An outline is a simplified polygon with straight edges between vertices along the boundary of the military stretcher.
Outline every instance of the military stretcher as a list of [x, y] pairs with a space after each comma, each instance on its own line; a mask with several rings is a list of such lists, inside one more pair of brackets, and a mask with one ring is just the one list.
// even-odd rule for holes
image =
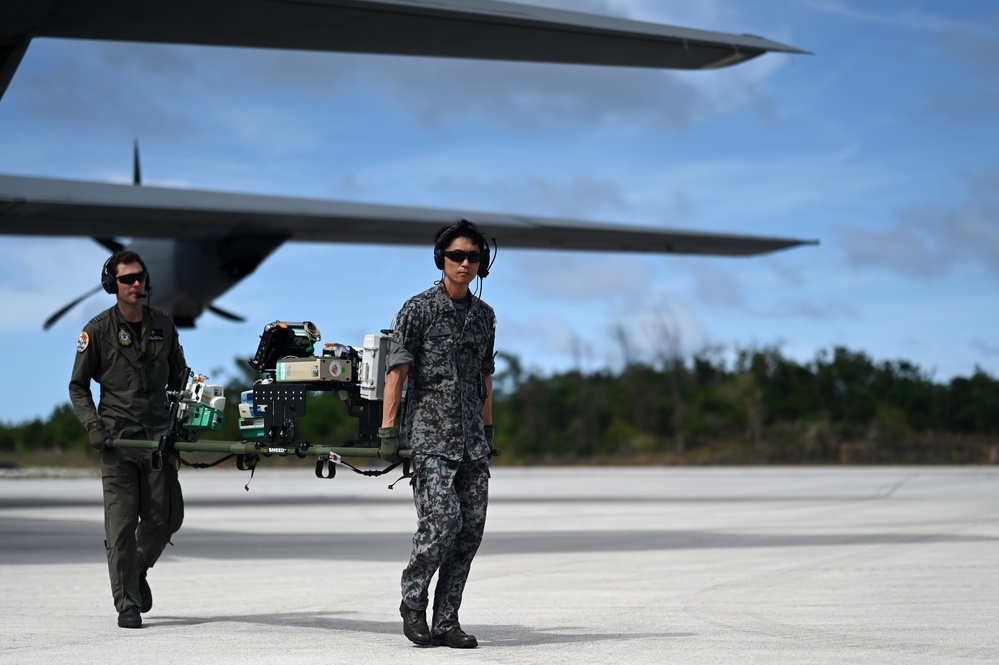
[[[192, 467], [213, 466], [234, 458], [237, 468], [253, 472], [261, 459], [272, 456], [314, 458], [317, 478], [334, 478], [338, 466], [343, 465], [362, 475], [378, 476], [389, 472], [402, 464], [404, 477], [409, 475], [410, 450], [395, 446], [379, 438], [389, 331], [366, 336], [361, 349], [341, 344], [328, 344], [317, 354], [316, 343], [321, 339], [318, 327], [307, 321], [294, 323], [275, 321], [265, 327], [256, 355], [248, 362], [262, 377], [251, 389], [242, 392], [239, 406], [241, 441], [199, 440], [199, 432], [218, 432], [225, 420], [225, 397], [223, 386], [207, 383], [207, 377], [189, 371], [189, 381], [182, 390], [168, 392], [170, 403], [170, 428], [156, 440], [115, 439], [105, 444], [113, 447], [154, 450], [154, 464], [162, 464], [165, 458], [173, 457]], [[308, 393], [335, 391], [358, 423], [357, 436], [338, 445], [315, 444], [298, 438], [297, 420], [305, 414]], [[219, 453], [225, 457], [211, 463], [188, 463], [179, 456], [183, 452]], [[379, 459], [390, 465], [381, 469], [360, 469], [345, 461], [345, 457]]]

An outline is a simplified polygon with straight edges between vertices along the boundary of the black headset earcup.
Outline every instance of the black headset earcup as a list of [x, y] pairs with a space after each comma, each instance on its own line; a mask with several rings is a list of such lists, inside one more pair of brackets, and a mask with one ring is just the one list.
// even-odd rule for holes
[[114, 255], [111, 256], [103, 265], [101, 273], [101, 283], [104, 290], [109, 294], [117, 294], [117, 281], [114, 277], [110, 275], [109, 264]]
[[144, 293], [147, 298], [151, 290], [151, 283], [150, 278], [149, 271], [144, 261], [143, 262], [140, 258], [139, 262], [142, 267], [145, 274], [145, 286]]
[[443, 270], [445, 263], [444, 250], [445, 252], [445, 244], [449, 236], [457, 228], [457, 224], [442, 226], [435, 235], [434, 242], [434, 259], [435, 265], [438, 270]]
[[487, 277], [489, 273], [489, 269], [490, 249], [483, 236], [480, 235], [481, 258], [477, 272], [477, 275], [481, 278]]

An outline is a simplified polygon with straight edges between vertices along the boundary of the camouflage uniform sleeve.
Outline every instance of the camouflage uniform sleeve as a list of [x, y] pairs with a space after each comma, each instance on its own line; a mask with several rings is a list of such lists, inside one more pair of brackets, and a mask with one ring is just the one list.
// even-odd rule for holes
[[412, 365], [419, 352], [422, 342], [422, 325], [421, 308], [411, 299], [405, 303], [394, 319], [392, 325], [392, 334], [387, 361], [387, 370], [403, 364]]
[[101, 342], [98, 325], [91, 321], [80, 334], [77, 340], [75, 361], [69, 386], [70, 397], [75, 414], [84, 427], [91, 429], [101, 422], [99, 417], [91, 389], [91, 381], [95, 378], [100, 366], [101, 354]]

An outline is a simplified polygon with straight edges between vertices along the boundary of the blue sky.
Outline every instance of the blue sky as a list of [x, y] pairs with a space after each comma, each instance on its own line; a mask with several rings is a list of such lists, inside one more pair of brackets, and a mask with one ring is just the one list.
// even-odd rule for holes
[[[696, 3], [646, 0], [550, 0], [539, 4], [708, 30], [755, 34], [814, 52], [812, 56], [769, 55], [720, 71], [683, 72], [47, 40], [33, 42], [0, 105], [0, 173], [128, 183], [132, 140], [141, 142], [145, 184], [542, 215], [611, 222], [818, 239], [822, 244], [750, 259], [702, 258], [503, 250], [481, 294], [499, 313], [498, 346], [537, 370], [618, 368], [624, 359], [617, 329], [627, 332], [631, 357], [650, 361], [673, 347], [684, 354], [774, 345], [801, 362], [838, 344], [880, 360], [909, 359], [940, 382], [981, 369], [999, 376], [999, 25], [999, 8], [992, 2], [813, 0], [715, 0]], [[427, 249], [325, 244], [287, 244], [215, 304], [249, 318], [239, 325], [206, 314], [182, 339], [192, 368], [210, 375], [253, 353], [263, 325], [277, 319], [315, 321], [326, 340], [360, 346], [364, 334], [386, 327], [403, 301], [438, 278]], [[88, 319], [113, 302], [104, 293], [86, 300], [47, 333], [40, 326], [51, 313], [96, 284], [107, 251], [87, 238], [5, 238], [0, 239], [0, 340], [9, 370], [0, 401], [0, 422], [22, 422], [65, 402], [77, 333]]]

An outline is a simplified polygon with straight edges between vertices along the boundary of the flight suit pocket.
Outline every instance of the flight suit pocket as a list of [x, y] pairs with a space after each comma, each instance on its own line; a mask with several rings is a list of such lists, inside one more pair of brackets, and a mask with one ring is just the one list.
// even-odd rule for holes
[[434, 383], [453, 376], [453, 370], [451, 366], [451, 352], [453, 343], [451, 333], [447, 329], [436, 328], [428, 332], [423, 345], [425, 363], [422, 369], [428, 382]]

